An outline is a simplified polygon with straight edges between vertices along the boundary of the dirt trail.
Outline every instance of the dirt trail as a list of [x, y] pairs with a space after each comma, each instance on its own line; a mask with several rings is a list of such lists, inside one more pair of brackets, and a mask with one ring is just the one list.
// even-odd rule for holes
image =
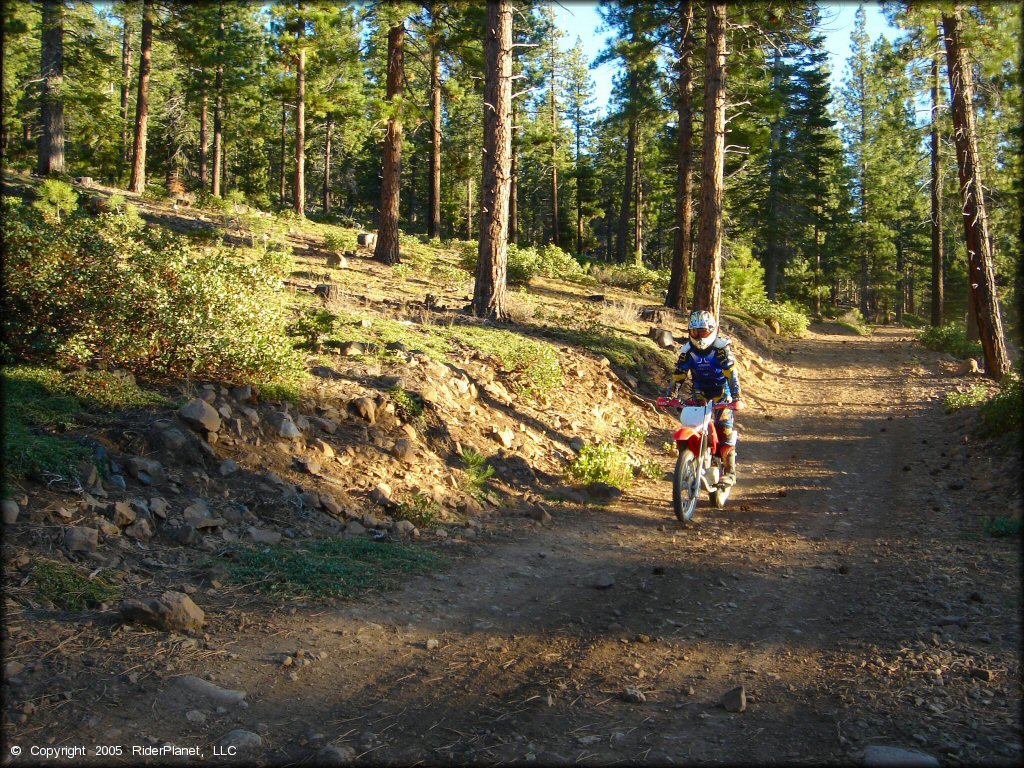
[[[397, 593], [308, 615], [283, 611], [237, 633], [229, 647], [237, 658], [209, 662], [216, 684], [247, 690], [250, 706], [194, 727], [143, 692], [102, 712], [95, 732], [181, 744], [206, 743], [234, 726], [263, 733], [262, 762], [278, 764], [309, 762], [326, 743], [352, 749], [361, 764], [509, 763], [851, 762], [871, 743], [920, 750], [950, 764], [1020, 760], [1020, 556], [1011, 543], [971, 535], [975, 513], [1007, 514], [1008, 509], [978, 508], [963, 461], [970, 444], [946, 434], [940, 393], [949, 386], [932, 355], [894, 329], [866, 338], [819, 331], [789, 344], [788, 362], [741, 416], [740, 482], [724, 512], [701, 507], [694, 523], [684, 529], [671, 517], [668, 481], [644, 481], [612, 506], [559, 514], [551, 527], [513, 528], [505, 535], [478, 541], [444, 573], [412, 581]], [[282, 668], [281, 655], [300, 649], [327, 654], [306, 668]], [[730, 714], [719, 703], [726, 690], [745, 687], [747, 711]], [[664, 418], [650, 440], [660, 446], [670, 425]], [[642, 691], [644, 702], [626, 701], [625, 689]]]

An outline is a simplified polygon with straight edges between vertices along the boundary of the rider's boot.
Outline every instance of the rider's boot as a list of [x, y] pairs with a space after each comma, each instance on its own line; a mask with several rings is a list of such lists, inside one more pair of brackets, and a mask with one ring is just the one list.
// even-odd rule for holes
[[721, 452], [724, 470], [724, 473], [721, 479], [721, 484], [730, 486], [735, 484], [736, 480], [736, 461], [735, 446], [723, 446]]

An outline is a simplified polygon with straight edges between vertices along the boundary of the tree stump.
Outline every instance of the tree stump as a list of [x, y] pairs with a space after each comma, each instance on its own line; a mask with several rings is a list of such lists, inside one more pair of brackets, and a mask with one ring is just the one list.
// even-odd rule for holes
[[371, 249], [375, 248], [377, 240], [377, 235], [374, 233], [360, 233], [357, 237], [357, 242], [359, 246]]
[[340, 294], [338, 285], [326, 283], [321, 283], [315, 287], [314, 292], [319, 297], [326, 303], [338, 298]]
[[663, 323], [669, 310], [664, 307], [643, 307], [640, 313], [641, 320], [658, 324]]

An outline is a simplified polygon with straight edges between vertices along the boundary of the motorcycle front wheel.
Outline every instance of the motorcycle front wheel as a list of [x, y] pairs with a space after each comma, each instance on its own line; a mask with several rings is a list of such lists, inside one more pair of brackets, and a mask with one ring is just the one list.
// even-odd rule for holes
[[699, 461], [689, 448], [679, 451], [674, 475], [673, 488], [673, 507], [675, 515], [680, 522], [687, 522], [692, 519], [696, 507], [700, 484], [700, 474]]

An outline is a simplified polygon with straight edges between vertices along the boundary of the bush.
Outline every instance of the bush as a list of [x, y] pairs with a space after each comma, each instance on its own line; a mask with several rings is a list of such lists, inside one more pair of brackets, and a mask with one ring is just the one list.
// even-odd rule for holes
[[284, 334], [283, 306], [277, 294], [281, 285], [282, 255], [267, 253], [252, 259], [242, 259], [226, 248], [199, 253], [186, 239], [165, 231], [150, 231], [117, 214], [104, 214], [98, 218], [76, 217], [56, 226], [31, 209], [5, 200], [3, 231], [6, 249], [3, 271], [7, 294], [3, 350], [4, 356], [73, 366], [96, 360], [137, 372], [176, 376], [201, 376], [225, 380], [256, 381], [294, 375], [301, 367]]
[[920, 340], [925, 347], [932, 350], [949, 353], [959, 358], [979, 357], [984, 353], [980, 341], [968, 341], [965, 326], [958, 322], [950, 322], [940, 326], [932, 326], [923, 331], [920, 336]]
[[547, 244], [536, 250], [536, 271], [544, 277], [561, 279], [571, 281], [580, 281], [587, 277], [586, 269], [572, 256], [553, 244]]
[[1018, 431], [1024, 428], [1024, 387], [1022, 387], [1022, 375], [1018, 372], [1010, 372], [1001, 380], [999, 392], [982, 405], [980, 412], [982, 428], [985, 433], [992, 435], [1002, 434], [1013, 431]]
[[441, 518], [440, 507], [433, 499], [419, 492], [414, 492], [408, 500], [400, 503], [395, 511], [395, 516], [413, 523], [418, 528], [435, 528], [440, 522]]
[[54, 221], [59, 225], [62, 219], [62, 215], [65, 216], [77, 207], [78, 195], [69, 183], [56, 179], [45, 179], [38, 190], [38, 197], [33, 203], [33, 207], [40, 211], [45, 218]]
[[621, 489], [627, 488], [633, 477], [633, 463], [628, 453], [623, 449], [611, 443], [585, 444], [566, 472], [570, 479], [582, 484], [597, 482], [603, 482]]
[[476, 326], [465, 325], [452, 332], [452, 336], [468, 346], [498, 358], [514, 383], [518, 394], [530, 398], [550, 394], [563, 384], [563, 375], [557, 350], [548, 343], [534, 340], [509, 331]]
[[603, 265], [591, 264], [589, 269], [591, 275], [598, 283], [622, 288], [642, 293], [649, 293], [667, 291], [670, 274], [668, 270], [651, 270], [641, 266], [633, 265]]
[[355, 232], [336, 229], [327, 233], [324, 239], [324, 249], [332, 252], [339, 253], [350, 252], [355, 250], [357, 246], [357, 237]]
[[[523, 248], [510, 243], [508, 247], [507, 264], [507, 284], [528, 284], [538, 270], [539, 255], [535, 249], [527, 247]], [[462, 268], [475, 275], [479, 256], [479, 244], [472, 241], [462, 241], [459, 245], [459, 264]]]
[[331, 334], [334, 330], [337, 316], [324, 309], [313, 307], [306, 309], [288, 329], [291, 334], [300, 337], [302, 347], [311, 350], [316, 350], [320, 348], [323, 337]]
[[944, 407], [946, 411], [951, 413], [964, 408], [975, 407], [985, 402], [988, 397], [987, 389], [983, 386], [979, 384], [972, 384], [964, 391], [956, 390], [952, 390], [946, 393], [943, 400]]
[[466, 464], [465, 472], [468, 477], [467, 489], [477, 500], [484, 500], [487, 496], [487, 482], [495, 473], [494, 467], [488, 463], [486, 457], [469, 447], [462, 447], [462, 457]]
[[768, 300], [764, 287], [764, 269], [753, 255], [749, 246], [742, 244], [732, 244], [730, 254], [723, 265], [722, 286], [722, 303], [767, 325], [774, 321], [778, 323], [781, 333], [797, 337], [807, 330], [809, 319], [803, 308], [792, 302], [779, 303]]

